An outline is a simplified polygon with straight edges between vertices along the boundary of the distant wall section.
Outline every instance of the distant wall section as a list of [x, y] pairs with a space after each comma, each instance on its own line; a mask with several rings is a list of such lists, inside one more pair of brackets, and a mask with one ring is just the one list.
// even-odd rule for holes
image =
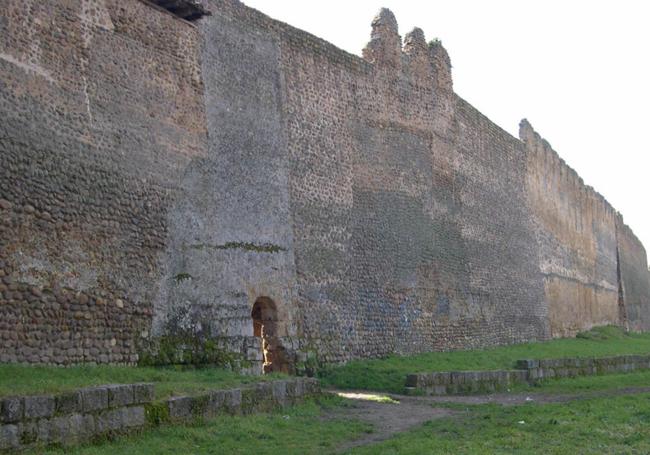
[[623, 218], [619, 215], [616, 219], [620, 282], [620, 297], [623, 303], [623, 317], [627, 325], [631, 330], [640, 331], [650, 330], [650, 275], [645, 248], [627, 225], [623, 223]]
[[[548, 303], [550, 328], [553, 336], [571, 336], [578, 332], [598, 325], [613, 324], [639, 329], [647, 325], [649, 296], [645, 274], [647, 267], [644, 249], [628, 228], [621, 223], [620, 216], [604, 198], [591, 187], [585, 185], [582, 180], [532, 128], [525, 119], [520, 125], [520, 136], [526, 147], [528, 163], [527, 196], [534, 215], [536, 236], [539, 247], [539, 269], [544, 281], [545, 298]], [[628, 297], [625, 291], [629, 287]]]

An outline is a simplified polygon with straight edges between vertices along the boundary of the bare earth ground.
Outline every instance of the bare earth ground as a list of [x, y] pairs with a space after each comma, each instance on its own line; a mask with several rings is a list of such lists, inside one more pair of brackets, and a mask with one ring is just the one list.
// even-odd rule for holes
[[[541, 404], [550, 403], [559, 403], [583, 399], [645, 393], [650, 392], [650, 387], [638, 387], [576, 394], [516, 393], [462, 396], [442, 396], [438, 397], [408, 396], [381, 393], [329, 390], [328, 393], [334, 393], [354, 401], [352, 406], [334, 410], [325, 415], [324, 419], [339, 418], [357, 419], [371, 424], [374, 431], [365, 435], [361, 438], [347, 443], [338, 448], [341, 453], [355, 447], [371, 444], [391, 438], [392, 436], [423, 424], [431, 420], [456, 415], [461, 411], [439, 407], [435, 407], [436, 403], [455, 403], [473, 405], [492, 403], [510, 406], [532, 402]], [[377, 402], [377, 397], [389, 397], [400, 403]]]

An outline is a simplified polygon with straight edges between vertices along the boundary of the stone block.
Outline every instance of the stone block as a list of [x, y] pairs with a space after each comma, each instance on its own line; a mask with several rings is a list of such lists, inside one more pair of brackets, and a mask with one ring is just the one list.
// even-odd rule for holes
[[316, 395], [321, 393], [321, 387], [320, 382], [318, 379], [314, 378], [306, 378], [306, 381], [305, 386], [306, 390], [309, 395]]
[[193, 406], [194, 398], [190, 397], [173, 397], [168, 400], [169, 417], [173, 420], [180, 420], [184, 421], [192, 419]]
[[530, 359], [520, 359], [522, 360], [517, 360], [515, 363], [515, 367], [518, 369], [529, 369], [538, 368], [539, 366], [539, 362], [538, 360]]
[[[273, 384], [270, 382], [265, 382], [263, 383], [259, 383], [251, 388], [252, 398], [250, 409], [251, 412], [271, 411], [277, 407], [273, 399]], [[242, 398], [242, 404], [246, 401]], [[305, 383], [304, 379], [302, 383]]]
[[154, 385], [150, 383], [139, 383], [137, 384], [133, 384], [134, 402], [136, 404], [144, 404], [152, 402], [154, 399]]
[[134, 386], [126, 384], [128, 385], [113, 385], [107, 386], [108, 398], [108, 407], [113, 408], [127, 406], [133, 404], [134, 400]]
[[65, 441], [69, 441], [74, 434], [74, 430], [70, 425], [69, 416], [65, 416], [61, 417], [56, 417], [49, 419], [42, 419], [38, 421], [37, 426], [38, 440], [40, 443], [55, 444], [60, 444]]
[[0, 450], [4, 450], [17, 449], [21, 446], [19, 429], [17, 425], [0, 425]]
[[441, 372], [435, 374], [433, 383], [432, 384], [446, 385], [451, 384], [452, 380], [452, 376], [451, 372]]
[[66, 415], [81, 412], [83, 411], [82, 395], [80, 391], [73, 391], [71, 392], [66, 392], [55, 396], [55, 415]]
[[525, 383], [528, 382], [529, 375], [529, 371], [525, 370], [514, 370], [509, 372], [509, 382], [515, 384]]
[[255, 396], [255, 392], [253, 388], [249, 387], [241, 387], [241, 407], [242, 413], [246, 414], [250, 409]]
[[108, 392], [106, 387], [96, 387], [92, 388], [81, 389], [83, 412], [87, 413], [90, 412], [95, 412], [107, 409], [108, 405]]
[[205, 417], [212, 417], [218, 415], [223, 412], [225, 406], [226, 396], [227, 391], [219, 390], [217, 391], [212, 391], [209, 395], [209, 399], [207, 407]]
[[20, 421], [23, 417], [23, 409], [24, 411], [23, 401], [22, 397], [8, 397], [0, 400], [0, 423], [12, 423]]
[[91, 415], [84, 415], [76, 413], [66, 417], [67, 423], [69, 430], [64, 436], [61, 442], [63, 445], [70, 446], [90, 439], [94, 436], [95, 432], [94, 417]]
[[452, 372], [451, 375], [451, 384], [460, 385], [458, 384], [463, 384], [465, 380], [465, 372]]
[[433, 387], [433, 394], [436, 395], [446, 395], [449, 393], [448, 386], [446, 385], [438, 385]]
[[237, 414], [241, 413], [242, 393], [241, 389], [232, 389], [227, 391], [225, 395], [225, 405], [226, 411], [230, 414]]
[[38, 441], [39, 439], [38, 427], [37, 422], [33, 421], [29, 422], [23, 422], [18, 425], [18, 429], [19, 437], [20, 441], [23, 446], [28, 446]]
[[123, 423], [124, 427], [129, 428], [134, 428], [141, 427], [145, 425], [145, 413], [144, 406], [133, 406], [131, 407], [124, 408], [123, 413]]
[[281, 406], [285, 405], [287, 401], [287, 385], [286, 381], [274, 381], [272, 384], [272, 395], [274, 402]]
[[28, 396], [24, 398], [24, 419], [32, 419], [47, 418], [53, 416], [55, 408], [55, 400], [53, 395], [44, 395], [40, 396]]
[[123, 426], [123, 419], [124, 409], [113, 409], [111, 410], [107, 410], [97, 415], [95, 420], [96, 430], [97, 434], [101, 435], [119, 432]]

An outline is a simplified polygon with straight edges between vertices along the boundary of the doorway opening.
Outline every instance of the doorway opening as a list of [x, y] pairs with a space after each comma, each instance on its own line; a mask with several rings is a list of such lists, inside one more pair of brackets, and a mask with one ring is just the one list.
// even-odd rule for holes
[[261, 338], [261, 342], [263, 355], [263, 374], [274, 372], [287, 372], [288, 369], [284, 349], [281, 344], [278, 334], [278, 322], [277, 309], [275, 303], [269, 297], [260, 297], [255, 302], [251, 314], [253, 322], [253, 330], [254, 336]]

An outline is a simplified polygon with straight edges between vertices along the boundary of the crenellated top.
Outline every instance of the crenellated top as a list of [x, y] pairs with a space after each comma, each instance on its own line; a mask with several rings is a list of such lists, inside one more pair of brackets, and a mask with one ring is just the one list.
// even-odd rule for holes
[[430, 57], [433, 64], [435, 81], [436, 86], [446, 91], [453, 92], [453, 84], [451, 70], [451, 60], [446, 50], [443, 46], [440, 40], [434, 40], [429, 43], [429, 47]]
[[398, 32], [398, 25], [394, 15], [388, 8], [382, 8], [372, 21], [372, 26], [371, 39], [363, 51], [363, 57], [369, 62], [396, 69], [401, 66], [401, 57], [402, 47], [401, 38]]
[[371, 39], [363, 51], [363, 58], [380, 69], [398, 72], [408, 70], [418, 78], [432, 81], [435, 87], [449, 93], [453, 91], [451, 71], [451, 64], [449, 56], [439, 40], [434, 40], [427, 44], [424, 33], [421, 28], [415, 28], [405, 36], [403, 46], [396, 19], [393, 13], [388, 9], [382, 8], [372, 21]]

